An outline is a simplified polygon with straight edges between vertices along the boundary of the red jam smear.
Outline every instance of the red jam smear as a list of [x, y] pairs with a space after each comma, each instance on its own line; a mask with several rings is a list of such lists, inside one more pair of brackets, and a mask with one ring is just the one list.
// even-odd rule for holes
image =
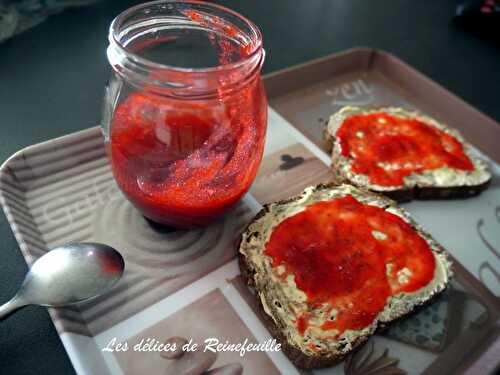
[[132, 93], [117, 107], [112, 121], [109, 151], [113, 173], [119, 186], [133, 204], [148, 218], [163, 224], [186, 228], [208, 224], [232, 207], [246, 193], [254, 179], [262, 157], [267, 119], [267, 111], [265, 95], [259, 74], [252, 81], [233, 94], [210, 100], [177, 100], [142, 92]]
[[[280, 276], [284, 279], [290, 274], [294, 275], [296, 286], [306, 294], [308, 305], [314, 308], [326, 303], [330, 313], [336, 315], [333, 320], [327, 319], [320, 328], [325, 330], [336, 329], [340, 334], [346, 330], [359, 330], [371, 324], [384, 307], [389, 296], [402, 292], [413, 292], [427, 285], [434, 278], [435, 258], [427, 242], [407, 223], [401, 218], [378, 207], [362, 204], [350, 195], [343, 197], [310, 205], [303, 211], [286, 219], [276, 227], [266, 245], [265, 254], [271, 257], [273, 268], [284, 264], [286, 272]], [[297, 319], [297, 328], [302, 335], [309, 325], [308, 320], [310, 314], [306, 312]], [[407, 279], [400, 282], [398, 271], [408, 268]], [[386, 264], [391, 264], [389, 273]], [[374, 230], [379, 239], [375, 238]]]
[[241, 30], [222, 18], [202, 12], [190, 9], [185, 10], [181, 13], [198, 24], [207, 28], [214, 32], [209, 36], [211, 43], [219, 45], [220, 50], [219, 61], [222, 65], [234, 62], [244, 56], [250, 56], [254, 51], [256, 46], [252, 43], [248, 43], [248, 41], [241, 43], [231, 43], [228, 38], [216, 38], [215, 34], [216, 32], [225, 35], [234, 40], [244, 41], [247, 39], [243, 34]]
[[453, 136], [435, 127], [414, 118], [405, 118], [382, 113], [371, 113], [373, 114], [354, 115], [344, 120], [336, 134], [340, 142], [341, 154], [353, 160], [352, 171], [360, 174], [367, 175], [371, 183], [382, 186], [398, 186], [403, 185], [405, 177], [411, 174], [446, 167], [471, 172], [474, 168], [472, 162], [464, 152], [462, 144]]

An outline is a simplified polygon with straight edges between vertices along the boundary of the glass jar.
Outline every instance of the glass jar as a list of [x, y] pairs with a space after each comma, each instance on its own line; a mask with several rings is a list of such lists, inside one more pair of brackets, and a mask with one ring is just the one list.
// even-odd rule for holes
[[214, 4], [195, 1], [158, 1], [134, 6], [121, 14], [111, 23], [107, 55], [113, 72], [105, 93], [102, 127], [114, 176], [118, 185], [125, 195], [144, 216], [158, 223], [180, 228], [187, 228], [207, 225], [233, 207], [248, 190], [255, 177], [262, 157], [267, 123], [267, 101], [260, 74], [265, 55], [260, 31], [251, 21], [228, 9]]

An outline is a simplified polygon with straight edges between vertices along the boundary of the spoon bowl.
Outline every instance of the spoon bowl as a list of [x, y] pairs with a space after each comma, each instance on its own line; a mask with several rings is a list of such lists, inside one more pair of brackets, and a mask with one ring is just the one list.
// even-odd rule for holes
[[106, 292], [118, 282], [124, 271], [124, 261], [120, 253], [111, 247], [103, 244], [90, 243], [79, 243], [62, 246], [49, 251], [35, 262], [27, 274], [18, 292], [11, 300], [0, 307], [0, 320], [20, 307], [31, 304], [53, 307], [66, 306], [96, 297]]

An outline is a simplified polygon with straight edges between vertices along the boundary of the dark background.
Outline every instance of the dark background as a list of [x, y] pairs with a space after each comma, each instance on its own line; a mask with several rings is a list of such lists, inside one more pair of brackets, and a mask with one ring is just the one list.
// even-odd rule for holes
[[[393, 53], [496, 120], [500, 121], [500, 47], [497, 41], [459, 27], [452, 20], [456, 5], [455, 0], [386, 0], [382, 1], [358, 0], [230, 0], [217, 2], [230, 7], [251, 19], [262, 29], [267, 56], [264, 72], [269, 72], [355, 46], [367, 46], [382, 49]], [[89, 7], [69, 10], [50, 18], [44, 23], [0, 45], [0, 159], [4, 160], [19, 149], [35, 143], [99, 124], [102, 92], [109, 73], [105, 52], [108, 26], [114, 16], [137, 1], [104, 1]], [[0, 324], [0, 374], [72, 374], [74, 371], [45, 309], [40, 307], [27, 307]], [[4, 216], [0, 215], [0, 236], [2, 243], [0, 262], [0, 301], [6, 300], [14, 294], [27, 268]]]

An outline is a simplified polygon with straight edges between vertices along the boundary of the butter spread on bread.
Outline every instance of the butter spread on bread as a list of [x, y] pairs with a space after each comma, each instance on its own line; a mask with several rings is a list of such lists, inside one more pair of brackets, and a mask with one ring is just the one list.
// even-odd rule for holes
[[245, 279], [255, 292], [265, 317], [266, 324], [272, 334], [281, 341], [284, 353], [299, 367], [310, 368], [327, 366], [336, 362], [366, 340], [376, 329], [404, 316], [431, 299], [445, 288], [451, 275], [450, 264], [443, 248], [412, 220], [407, 212], [390, 199], [349, 185], [321, 185], [308, 188], [299, 197], [266, 205], [250, 224], [242, 235], [239, 251], [240, 268]]
[[458, 131], [417, 112], [393, 107], [373, 109], [365, 109], [354, 107], [345, 107], [330, 117], [326, 132], [326, 136], [332, 148], [332, 167], [338, 182], [348, 183], [387, 195], [399, 201], [405, 201], [414, 198], [430, 199], [467, 197], [476, 195], [487, 188], [492, 176], [485, 161], [478, 156]]

